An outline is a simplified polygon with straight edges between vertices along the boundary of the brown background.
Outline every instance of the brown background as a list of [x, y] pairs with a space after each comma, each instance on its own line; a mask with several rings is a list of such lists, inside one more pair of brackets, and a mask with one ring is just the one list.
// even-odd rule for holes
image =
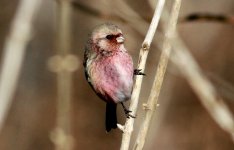
[[[0, 135], [0, 150], [50, 150], [55, 148], [49, 137], [50, 133], [55, 126], [56, 110], [56, 74], [48, 71], [47, 62], [50, 57], [56, 54], [54, 46], [56, 32], [55, 27], [57, 2], [50, 0], [45, 0], [38, 13], [35, 23], [35, 28], [32, 39], [27, 47], [26, 57], [24, 61], [19, 83], [17, 89], [12, 106], [3, 131]], [[197, 97], [183, 78], [178, 70], [173, 64], [169, 64], [168, 70], [160, 97], [160, 106], [155, 115], [147, 139], [145, 149], [150, 150], [156, 149], [161, 150], [233, 150], [234, 146], [228, 134], [221, 130], [219, 126], [215, 123], [200, 103]], [[189, 23], [179, 24], [178, 28], [181, 36], [202, 68], [204, 72], [215, 85], [217, 89], [231, 108], [233, 108], [234, 102], [233, 86], [234, 82], [234, 30], [233, 25], [200, 22], [198, 23]], [[115, 149], [119, 149], [121, 138], [121, 131], [115, 130], [106, 135], [104, 125], [105, 103], [98, 98], [85, 81], [82, 65], [75, 73], [73, 85], [74, 91], [72, 105], [72, 120], [73, 134], [75, 138], [75, 149], [94, 150]], [[77, 9], [73, 12], [72, 22], [73, 26], [72, 42], [73, 46], [72, 51], [82, 61], [84, 44], [91, 29], [96, 25], [105, 22], [115, 22], [123, 31], [127, 40], [126, 47], [133, 57], [135, 63], [137, 62], [139, 49], [144, 37], [126, 23], [111, 18], [107, 19], [95, 16], [83, 10]], [[182, 4], [180, 18], [194, 12], [206, 12], [218, 14], [234, 14], [234, 0], [205, 0], [185, 0]], [[0, 0], [0, 47], [2, 48], [8, 32], [10, 24], [18, 3], [18, 0]], [[141, 103], [146, 101], [152, 82], [160, 52], [156, 47], [151, 47], [147, 67], [145, 72], [147, 75], [144, 80], [141, 97]], [[111, 13], [115, 8], [116, 0], [112, 1], [102, 0], [98, 1], [92, 0], [76, 0], [78, 2], [95, 9], [104, 14]], [[127, 0], [127, 3], [139, 14], [145, 18], [150, 18], [153, 12], [150, 8], [148, 2], [143, 0]], [[136, 132], [143, 116], [143, 112], [141, 106], [137, 116], [135, 130]], [[124, 117], [122, 109], [119, 109], [118, 114], [120, 122], [124, 124]], [[147, 29], [147, 27], [137, 23], [136, 26], [142, 26], [142, 28]], [[116, 11], [126, 11], [124, 9]]]

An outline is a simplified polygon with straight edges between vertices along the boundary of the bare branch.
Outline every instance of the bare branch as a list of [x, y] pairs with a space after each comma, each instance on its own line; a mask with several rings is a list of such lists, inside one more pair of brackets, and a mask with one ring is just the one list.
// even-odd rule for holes
[[176, 33], [175, 35], [171, 41], [174, 50], [172, 54], [171, 59], [176, 65], [180, 70], [182, 75], [186, 78], [193, 89], [200, 99], [201, 102], [207, 110], [211, 116], [221, 128], [227, 132], [231, 135], [233, 140], [234, 140], [234, 123], [233, 116], [231, 112], [223, 101], [222, 99], [217, 93], [214, 87], [211, 83], [205, 76], [202, 72], [200, 68], [182, 41]]
[[[138, 69], [142, 69], [143, 72], [145, 68], [146, 61], [148, 54], [151, 42], [152, 42], [156, 29], [158, 25], [159, 19], [161, 15], [163, 7], [164, 7], [165, 0], [159, 0], [156, 7], [153, 18], [144, 41], [140, 50], [140, 52], [138, 64]], [[139, 98], [142, 81], [143, 77], [141, 76], [137, 76], [135, 82], [131, 98], [130, 109], [134, 115], [136, 114]], [[123, 150], [128, 150], [130, 143], [131, 135], [133, 130], [134, 118], [130, 118], [126, 120], [126, 121], [124, 129], [124, 132], [122, 136], [122, 141], [120, 149]]]
[[7, 113], [12, 102], [12, 101], [17, 84], [19, 78], [20, 72], [21, 67], [27, 45], [31, 37], [31, 34], [33, 27], [32, 23], [34, 19], [35, 15], [35, 14], [40, 6], [41, 0], [21, 0], [20, 2], [11, 26], [10, 32], [3, 48], [3, 53], [4, 51], [3, 58], [2, 67], [0, 79], [0, 130], [2, 129]]
[[162, 85], [164, 79], [164, 75], [166, 71], [169, 57], [171, 52], [171, 49], [170, 40], [169, 40], [175, 31], [176, 30], [176, 26], [179, 14], [180, 7], [181, 3], [181, 0], [176, 0], [173, 5], [170, 18], [168, 20], [168, 24], [166, 29], [164, 30], [166, 31], [165, 36], [166, 36], [164, 41], [162, 45], [162, 52], [157, 69], [156, 74], [147, 104], [144, 106], [148, 108], [146, 110], [145, 108], [146, 114], [141, 125], [141, 127], [137, 137], [137, 139], [134, 145], [134, 150], [142, 150], [145, 142], [148, 131], [151, 121], [153, 114], [157, 108], [157, 104]]
[[207, 22], [214, 22], [225, 23], [229, 24], [234, 25], [234, 16], [230, 15], [219, 14], [203, 13], [193, 13], [185, 17], [180, 19], [180, 22], [184, 23], [187, 22], [196, 22], [200, 21]]

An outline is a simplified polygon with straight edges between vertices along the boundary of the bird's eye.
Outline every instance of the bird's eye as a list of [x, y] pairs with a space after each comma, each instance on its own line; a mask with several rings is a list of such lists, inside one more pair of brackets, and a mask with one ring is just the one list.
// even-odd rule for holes
[[114, 38], [114, 35], [108, 35], [107, 34], [106, 39], [111, 40]]

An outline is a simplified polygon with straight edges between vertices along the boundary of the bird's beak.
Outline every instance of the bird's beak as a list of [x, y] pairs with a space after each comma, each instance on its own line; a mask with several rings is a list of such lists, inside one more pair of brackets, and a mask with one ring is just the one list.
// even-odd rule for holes
[[116, 38], [117, 43], [121, 44], [124, 43], [124, 39], [125, 40], [123, 36], [120, 36]]

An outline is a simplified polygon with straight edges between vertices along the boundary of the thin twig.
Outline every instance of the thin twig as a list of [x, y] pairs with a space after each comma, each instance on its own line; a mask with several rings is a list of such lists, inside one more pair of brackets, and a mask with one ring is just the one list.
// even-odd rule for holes
[[204, 13], [193, 13], [185, 17], [180, 19], [181, 24], [182, 23], [191, 22], [211, 22], [226, 23], [232, 25], [234, 25], [234, 16], [230, 15], [220, 14]]
[[166, 31], [165, 36], [166, 36], [164, 41], [162, 45], [162, 52], [157, 69], [156, 74], [147, 104], [146, 103], [145, 109], [146, 113], [138, 135], [133, 149], [136, 150], [142, 150], [145, 142], [148, 131], [152, 117], [157, 107], [157, 104], [162, 85], [164, 77], [167, 67], [168, 61], [171, 51], [171, 49], [170, 40], [169, 40], [175, 31], [180, 9], [181, 1], [182, 0], [176, 0], [173, 5], [172, 12], [171, 10], [171, 15], [168, 21], [167, 28], [164, 30]]
[[[164, 6], [165, 0], [159, 0], [156, 7], [150, 26], [144, 41], [140, 50], [140, 52], [138, 64], [138, 69], [142, 69], [142, 71], [144, 71], [147, 57], [148, 55], [149, 49], [154, 36], [154, 34], [158, 25], [159, 19], [160, 17]], [[133, 115], [135, 115], [136, 114], [139, 98], [142, 81], [143, 77], [141, 76], [137, 76], [135, 82], [132, 93], [130, 105], [129, 109], [131, 110]], [[122, 141], [121, 145], [120, 150], [127, 150], [129, 149], [130, 141], [133, 130], [134, 118], [130, 118], [126, 120], [126, 121], [124, 129], [124, 132], [122, 136]]]
[[26, 48], [27, 45], [31, 37], [31, 33], [33, 28], [33, 24], [32, 23], [35, 17], [35, 14], [40, 6], [41, 0], [21, 0], [12, 23], [9, 35], [3, 48], [3, 53], [4, 51], [3, 58], [2, 67], [0, 79], [0, 131], [2, 128], [4, 123], [14, 95], [15, 90], [17, 85], [24, 56]]

